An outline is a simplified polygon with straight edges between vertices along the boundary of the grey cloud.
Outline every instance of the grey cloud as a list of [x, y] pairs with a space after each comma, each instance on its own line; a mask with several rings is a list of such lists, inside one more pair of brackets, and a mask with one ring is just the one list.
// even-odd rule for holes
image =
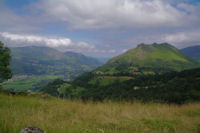
[[[100, 0], [58, 0], [41, 0], [36, 7], [43, 11], [43, 13], [55, 19], [60, 21], [69, 23], [72, 28], [77, 29], [94, 29], [109, 28], [130, 27], [137, 28], [160, 27], [168, 27], [181, 26], [187, 24], [190, 19], [193, 18], [193, 14], [194, 13], [190, 14], [182, 10], [179, 10], [171, 5], [170, 3], [162, 0]], [[195, 9], [199, 8], [199, 5], [197, 5], [192, 7], [188, 12], [197, 12]], [[180, 8], [184, 8], [184, 6], [180, 4]], [[190, 5], [185, 4], [186, 7]]]
[[166, 42], [171, 44], [178, 48], [182, 48], [195, 45], [200, 45], [200, 29], [196, 28], [198, 29], [192, 30], [191, 29], [187, 30], [177, 31], [169, 33], [152, 33], [151, 35], [147, 34], [142, 34], [128, 38], [127, 37], [124, 41], [126, 45], [127, 44], [124, 48], [132, 48], [137, 46], [138, 44], [143, 43], [147, 44], [151, 44], [156, 42], [157, 43], [161, 43]]
[[200, 30], [194, 30], [192, 31], [187, 31], [179, 32], [171, 34], [167, 34], [163, 36], [162, 40], [166, 42], [168, 42], [174, 44], [176, 47], [181, 48], [193, 45], [200, 45]]
[[[18, 14], [0, 3], [0, 39], [2, 40], [11, 46], [38, 45], [53, 47], [62, 51], [72, 51], [79, 52], [91, 55], [112, 56], [126, 51], [126, 49], [133, 48], [139, 43], [168, 42], [179, 48], [199, 44], [200, 32], [196, 30], [191, 31], [192, 28], [199, 29], [200, 17], [200, 3], [195, 5], [186, 4], [181, 0], [39, 0], [38, 2], [29, 4], [25, 8], [26, 12], [23, 14]], [[83, 32], [85, 31], [96, 34], [99, 30], [99, 35], [95, 36], [87, 36], [85, 41], [83, 37], [81, 42], [73, 42], [70, 38], [60, 37], [50, 37], [28, 34], [34, 31], [34, 34], [37, 34], [41, 29], [48, 34], [48, 30], [44, 28], [46, 24], [50, 23], [56, 23], [55, 27], [60, 23], [64, 29], [67, 27], [66, 33], [70, 33], [69, 29]], [[91, 42], [97, 42], [95, 46], [85, 42]], [[83, 36], [81, 34], [76, 34], [75, 39]], [[128, 31], [136, 31], [134, 33]], [[171, 5], [176, 4], [176, 7]], [[19, 34], [13, 34], [15, 33], [21, 33]], [[109, 45], [109, 47], [105, 46]]]

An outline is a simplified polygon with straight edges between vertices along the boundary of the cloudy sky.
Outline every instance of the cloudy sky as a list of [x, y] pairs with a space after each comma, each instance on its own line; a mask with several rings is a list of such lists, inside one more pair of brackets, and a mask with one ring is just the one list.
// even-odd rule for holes
[[178, 48], [182, 48], [195, 45], [200, 45], [200, 0], [0, 0], [0, 40], [9, 46], [30, 46], [34, 45], [39, 46], [48, 46], [63, 51], [71, 51], [84, 53], [84, 54], [96, 57], [111, 57], [119, 54], [131, 48], [135, 48], [138, 44], [142, 43], [167, 42], [172, 44]]

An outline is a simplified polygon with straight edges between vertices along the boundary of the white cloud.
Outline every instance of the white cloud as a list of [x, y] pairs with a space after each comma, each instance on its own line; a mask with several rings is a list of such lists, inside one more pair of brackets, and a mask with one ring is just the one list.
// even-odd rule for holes
[[27, 45], [33, 45], [46, 46], [55, 48], [59, 48], [61, 47], [67, 49], [67, 48], [74, 49], [86, 49], [88, 50], [93, 49], [96, 47], [85, 42], [80, 42], [76, 43], [71, 41], [71, 39], [67, 38], [52, 38], [43, 36], [31, 35], [14, 34], [6, 32], [2, 32], [4, 33], [0, 33], [0, 38], [9, 43], [7, 44], [9, 45], [13, 45], [17, 46], [22, 45], [22, 44], [26, 46]]
[[[191, 15], [183, 10], [180, 10], [172, 6], [169, 2], [162, 0], [55, 0], [41, 0], [35, 7], [42, 9], [43, 13], [57, 21], [65, 22], [69, 24], [72, 28], [77, 29], [93, 29], [110, 28], [131, 27], [136, 28], [159, 27], [167, 27], [180, 26], [186, 24], [191, 18], [193, 12], [197, 12], [197, 10], [191, 10], [194, 9], [199, 8], [199, 5], [191, 7], [191, 9], [187, 11], [192, 13]], [[180, 8], [184, 8], [184, 6], [180, 4]]]
[[116, 53], [116, 50], [112, 49], [113, 50], [108, 50], [109, 53]]
[[200, 30], [196, 30], [194, 31], [188, 31], [180, 32], [171, 34], [163, 35], [165, 36], [161, 39], [165, 42], [168, 42], [174, 44], [176, 47], [181, 48], [193, 45], [200, 45]]
[[127, 49], [123, 49], [122, 52], [123, 53], [127, 52], [129, 50]]
[[117, 52], [117, 51], [113, 49], [109, 50], [100, 49], [96, 49], [92, 51], [96, 53], [107, 54], [113, 54]]

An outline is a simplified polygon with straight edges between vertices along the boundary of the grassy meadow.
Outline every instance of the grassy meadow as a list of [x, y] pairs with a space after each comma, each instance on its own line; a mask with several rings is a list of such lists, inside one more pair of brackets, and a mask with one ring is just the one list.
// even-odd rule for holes
[[3, 83], [3, 88], [8, 89], [10, 89], [14, 88], [16, 92], [17, 91], [36, 90], [41, 88], [41, 87], [56, 79], [65, 77], [62, 75], [34, 75], [32, 76], [31, 76], [27, 78], [20, 79], [16, 79], [12, 81], [8, 81]]
[[103, 86], [111, 84], [117, 81], [120, 82], [122, 82], [128, 80], [133, 79], [133, 77], [125, 76], [98, 76], [96, 77], [90, 81], [89, 80], [89, 84], [93, 84], [93, 85], [97, 84], [98, 81], [99, 83], [99, 84]]
[[78, 100], [69, 100], [57, 99], [52, 97], [46, 98], [42, 98], [35, 96], [12, 96], [4, 95], [0, 94], [0, 133], [19, 133], [22, 128], [28, 126], [36, 126], [46, 131], [46, 133], [200, 133], [200, 103], [196, 103], [181, 105], [172, 105], [153, 103], [143, 104], [139, 102], [131, 103], [125, 102], [117, 103], [113, 102], [95, 103], [90, 102], [84, 103]]

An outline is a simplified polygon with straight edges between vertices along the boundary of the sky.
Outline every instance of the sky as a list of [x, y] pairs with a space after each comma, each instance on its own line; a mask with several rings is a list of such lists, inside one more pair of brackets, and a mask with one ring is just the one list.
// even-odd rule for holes
[[10, 47], [35, 46], [47, 46], [62, 51], [70, 51], [82, 53], [89, 56], [98, 57], [112, 57], [121, 54], [129, 49], [134, 48], [141, 43], [149, 44], [166, 42], [171, 44], [180, 49], [190, 46], [196, 45], [200, 45], [200, 0], [0, 0], [0, 40], [5, 44]]

